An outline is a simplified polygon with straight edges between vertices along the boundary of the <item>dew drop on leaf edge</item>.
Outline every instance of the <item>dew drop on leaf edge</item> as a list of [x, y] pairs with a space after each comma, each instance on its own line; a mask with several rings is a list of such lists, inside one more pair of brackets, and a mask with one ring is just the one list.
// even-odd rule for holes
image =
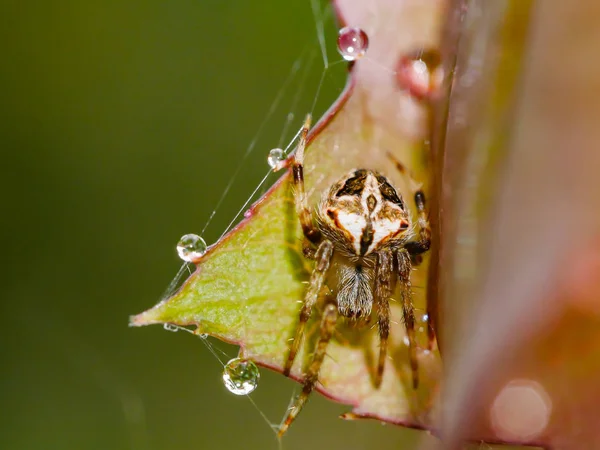
[[255, 363], [250, 360], [239, 358], [234, 358], [225, 365], [222, 378], [225, 386], [230, 392], [236, 395], [246, 395], [251, 393], [257, 388], [260, 377], [260, 373], [258, 368]]
[[207, 249], [207, 245], [203, 238], [195, 234], [187, 234], [182, 236], [178, 243], [176, 248], [179, 256], [183, 261], [189, 262], [193, 262], [204, 255]]
[[444, 79], [444, 73], [441, 61], [440, 52], [436, 49], [422, 48], [403, 55], [399, 58], [396, 68], [396, 80], [397, 84], [401, 89], [406, 90], [413, 96], [420, 100], [425, 100], [432, 99], [439, 91]]
[[271, 150], [270, 151], [267, 160], [268, 163], [271, 168], [275, 168], [279, 163], [285, 159], [285, 155], [283, 150], [279, 148], [275, 148]]
[[337, 47], [338, 51], [345, 60], [350, 61], [354, 61], [364, 56], [368, 48], [369, 42], [367, 34], [361, 29], [357, 27], [344, 27], [339, 32], [337, 42]]

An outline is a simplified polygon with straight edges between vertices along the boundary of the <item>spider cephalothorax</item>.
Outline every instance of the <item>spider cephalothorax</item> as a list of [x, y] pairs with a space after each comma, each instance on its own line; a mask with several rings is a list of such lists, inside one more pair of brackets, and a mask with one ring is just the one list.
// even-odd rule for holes
[[[320, 300], [323, 304], [319, 339], [303, 383], [303, 389], [280, 427], [279, 434], [283, 434], [298, 414], [316, 383], [327, 345], [332, 335], [339, 315], [358, 324], [368, 323], [372, 316], [376, 317], [380, 342], [380, 349], [375, 379], [376, 386], [380, 385], [384, 371], [390, 325], [389, 299], [394, 291], [399, 288], [408, 340], [414, 388], [418, 387], [418, 371], [414, 333], [415, 320], [411, 294], [410, 274], [412, 266], [412, 259], [428, 250], [430, 245], [430, 232], [425, 209], [425, 198], [421, 189], [416, 189], [414, 198], [418, 214], [417, 233], [413, 229], [410, 213], [401, 196], [386, 177], [375, 171], [364, 169], [353, 170], [332, 185], [322, 196], [314, 218], [308, 205], [304, 187], [303, 162], [306, 138], [310, 125], [309, 116], [303, 128], [292, 166], [296, 208], [305, 237], [304, 254], [316, 262], [300, 313], [299, 321], [284, 370], [285, 375], [289, 374], [313, 308]], [[321, 299], [319, 295], [324, 284], [328, 286], [333, 294]], [[404, 167], [397, 161], [396, 167], [405, 172]]]

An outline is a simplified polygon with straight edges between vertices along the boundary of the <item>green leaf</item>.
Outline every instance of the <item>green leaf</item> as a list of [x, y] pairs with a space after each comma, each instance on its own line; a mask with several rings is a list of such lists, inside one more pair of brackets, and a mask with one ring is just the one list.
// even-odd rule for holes
[[[197, 331], [240, 345], [243, 355], [266, 367], [281, 371], [298, 319], [298, 313], [312, 265], [303, 258], [301, 250], [302, 234], [294, 208], [289, 174], [285, 174], [253, 207], [237, 227], [209, 250], [197, 265], [197, 270], [171, 298], [132, 318], [131, 325], [138, 326], [159, 323], [197, 326]], [[360, 167], [379, 170], [391, 179], [409, 202], [412, 198], [408, 181], [394, 168], [389, 153], [413, 170], [420, 181], [427, 182], [423, 140], [428, 114], [426, 105], [415, 100], [398, 86], [393, 70], [406, 52], [437, 45], [439, 13], [437, 3], [429, 2], [406, 9], [404, 2], [383, 2], [367, 7], [359, 2], [339, 2], [338, 6], [345, 22], [363, 28], [370, 38], [368, 57], [356, 62], [349, 85], [339, 101], [314, 128], [306, 155], [305, 174], [307, 191], [313, 206], [327, 186], [351, 169]], [[342, 326], [330, 344], [320, 373], [318, 390], [326, 396], [355, 408], [346, 418], [368, 417], [425, 428], [441, 374], [438, 354], [423, 350], [419, 352], [421, 382], [419, 391], [413, 391], [402, 315], [399, 303], [392, 303], [391, 354], [381, 387], [377, 389], [373, 386], [374, 356], [379, 349], [376, 331], [368, 327], [358, 330]], [[314, 314], [308, 326], [309, 331], [292, 371], [291, 377], [301, 381], [304, 366], [310, 359], [319, 314]], [[422, 316], [425, 310], [426, 262], [414, 273], [415, 303]], [[417, 333], [419, 341], [425, 349], [427, 324], [421, 323]]]

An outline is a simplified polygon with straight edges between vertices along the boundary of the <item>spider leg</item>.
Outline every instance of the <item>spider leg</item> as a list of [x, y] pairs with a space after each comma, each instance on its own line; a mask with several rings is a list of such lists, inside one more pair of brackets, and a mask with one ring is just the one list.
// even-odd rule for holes
[[390, 324], [390, 312], [389, 299], [395, 287], [395, 279], [393, 271], [393, 255], [391, 251], [387, 250], [377, 253], [378, 257], [375, 278], [375, 306], [377, 314], [380, 344], [380, 348], [378, 364], [374, 383], [377, 388], [381, 383], [385, 365]]
[[431, 230], [425, 207], [425, 193], [419, 188], [414, 195], [414, 200], [417, 207], [418, 217], [418, 241], [411, 241], [406, 243], [405, 247], [409, 252], [411, 256], [415, 257], [429, 250], [431, 243]]
[[315, 260], [316, 256], [316, 250], [312, 244], [306, 239], [304, 239], [302, 245], [302, 252], [305, 258], [311, 260]]
[[302, 129], [300, 135], [299, 143], [294, 154], [294, 160], [292, 166], [294, 193], [296, 211], [300, 221], [302, 228], [304, 234], [309, 241], [314, 244], [318, 244], [321, 239], [321, 232], [314, 225], [305, 190], [303, 169], [304, 159], [304, 151], [306, 146], [307, 136], [310, 129], [311, 121], [310, 113], [306, 118]]
[[323, 240], [316, 251], [316, 264], [313, 270], [310, 281], [299, 316], [299, 321], [286, 363], [284, 369], [284, 375], [289, 376], [292, 366], [301, 342], [306, 324], [310, 317], [312, 309], [316, 303], [325, 278], [326, 273], [329, 267], [333, 251], [333, 244], [327, 240]]
[[[407, 168], [401, 162], [397, 160], [388, 152], [388, 157], [393, 160], [398, 171], [409, 178], [414, 194], [414, 199], [418, 215], [418, 241], [409, 241], [404, 246], [408, 251], [411, 257], [413, 264], [420, 264], [422, 259], [421, 255], [430, 249], [431, 241], [431, 229], [426, 208], [426, 197], [419, 183], [416, 182], [413, 176]], [[433, 349], [436, 333], [434, 328], [433, 313], [429, 308], [433, 305], [428, 304], [428, 312], [429, 318], [427, 331], [428, 337], [428, 349]]]
[[321, 320], [320, 331], [320, 336], [310, 365], [305, 376], [302, 391], [295, 400], [286, 417], [280, 426], [278, 433], [280, 437], [284, 434], [301, 410], [308, 399], [318, 380], [319, 371], [326, 353], [326, 349], [334, 331], [338, 315], [337, 306], [333, 301], [326, 304]]
[[409, 358], [412, 372], [413, 384], [413, 388], [417, 389], [419, 384], [418, 369], [418, 363], [416, 351], [415, 330], [415, 323], [414, 306], [412, 302], [412, 296], [410, 275], [412, 268], [410, 254], [406, 249], [402, 249], [397, 253], [398, 263], [398, 280], [401, 287], [401, 293], [404, 321], [409, 343]]
[[[409, 251], [412, 262], [419, 261], [423, 253], [429, 250], [431, 242], [431, 230], [425, 206], [425, 195], [420, 188], [415, 191], [414, 198], [417, 209], [418, 215], [419, 241], [408, 242], [403, 246]], [[433, 316], [436, 312], [431, 309], [433, 305], [427, 302], [427, 313], [429, 317], [427, 330], [428, 342], [428, 349], [432, 351], [436, 338], [436, 332], [434, 326]]]
[[388, 156], [394, 163], [399, 172], [409, 179], [411, 188], [414, 192], [414, 199], [418, 215], [417, 226], [418, 224], [418, 241], [411, 241], [405, 244], [405, 247], [413, 258], [429, 250], [431, 242], [431, 230], [426, 209], [426, 199], [420, 183], [417, 182], [412, 174], [407, 167], [395, 158], [392, 154], [388, 152]]

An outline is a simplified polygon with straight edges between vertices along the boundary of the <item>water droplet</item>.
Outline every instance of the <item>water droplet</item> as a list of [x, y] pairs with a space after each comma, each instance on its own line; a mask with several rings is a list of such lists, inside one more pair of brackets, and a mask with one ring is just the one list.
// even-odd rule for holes
[[443, 80], [443, 70], [441, 64], [441, 58], [439, 52], [434, 49], [420, 49], [420, 50], [401, 56], [398, 62], [396, 73], [398, 85], [403, 89], [406, 89], [411, 95], [420, 100], [425, 100], [430, 99], [438, 92]]
[[346, 61], [354, 61], [364, 56], [368, 48], [369, 43], [367, 34], [361, 29], [357, 27], [344, 27], [339, 32], [337, 43], [337, 47], [339, 52]]
[[252, 210], [248, 209], [250, 210], [246, 210], [243, 215], [244, 215], [245, 218], [248, 218], [252, 216]]
[[254, 391], [258, 385], [260, 374], [258, 367], [250, 360], [238, 358], [234, 358], [225, 365], [222, 378], [226, 388], [235, 395], [246, 395]]
[[403, 338], [403, 342], [406, 346], [410, 346], [410, 341], [408, 337], [408, 336], [405, 335]]
[[175, 325], [168, 323], [164, 323], [163, 328], [168, 331], [173, 332], [177, 332], [179, 328]]
[[428, 314], [424, 314], [421, 319], [423, 321], [421, 322], [427, 323], [429, 319], [429, 318]]
[[195, 335], [204, 340], [205, 339], [209, 336], [208, 335], [207, 333], [201, 333], [199, 332], [199, 328], [196, 328], [193, 332]]
[[177, 250], [179, 257], [183, 260], [187, 262], [193, 262], [200, 258], [206, 253], [207, 247], [206, 243], [203, 238], [197, 235], [193, 234], [185, 234], [180, 240], [177, 245]]
[[285, 154], [283, 150], [279, 148], [275, 148], [271, 150], [270, 151], [267, 160], [270, 167], [274, 169], [278, 167], [281, 162], [285, 159]]

